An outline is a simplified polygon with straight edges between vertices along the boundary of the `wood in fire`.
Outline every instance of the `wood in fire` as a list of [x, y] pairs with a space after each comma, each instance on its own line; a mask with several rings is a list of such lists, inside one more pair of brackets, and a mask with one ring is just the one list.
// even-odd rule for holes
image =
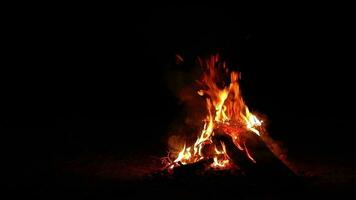
[[[251, 132], [247, 132], [244, 136], [244, 142], [246, 146], [243, 150], [239, 149], [235, 144], [231, 136], [223, 132], [215, 132], [213, 139], [214, 143], [218, 142], [222, 142], [225, 144], [226, 152], [233, 163], [239, 167], [246, 175], [250, 176], [272, 178], [277, 178], [284, 179], [289, 178], [296, 177], [295, 173], [291, 170], [278, 158], [273, 153], [268, 147], [261, 137]], [[248, 156], [249, 152], [253, 158], [252, 161]]]
[[[224, 143], [226, 151], [230, 159], [246, 176], [250, 177], [254, 177], [259, 180], [264, 179], [269, 181], [271, 177], [274, 180], [278, 179], [282, 181], [288, 179], [294, 179], [297, 177], [293, 171], [291, 170], [276, 156], [273, 153], [267, 146], [265, 142], [260, 137], [255, 134], [251, 132], [246, 132], [243, 139], [245, 142], [246, 147], [242, 150], [237, 147], [230, 135], [220, 130], [215, 130], [215, 134], [212, 139], [214, 144], [219, 144]], [[174, 176], [181, 177], [203, 174], [213, 161], [210, 157], [209, 159], [204, 159], [197, 162], [179, 166], [174, 168], [173, 171]], [[252, 161], [247, 154], [246, 150], [247, 148], [253, 159]]]

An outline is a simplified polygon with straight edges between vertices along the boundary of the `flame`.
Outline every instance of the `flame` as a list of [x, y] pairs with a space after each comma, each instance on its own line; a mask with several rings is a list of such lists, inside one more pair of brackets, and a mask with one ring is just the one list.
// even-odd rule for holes
[[[245, 132], [252, 133], [260, 136], [260, 132], [259, 130], [262, 124], [262, 121], [249, 111], [242, 98], [238, 81], [239, 81], [240, 77], [238, 72], [234, 71], [230, 73], [226, 67], [226, 63], [220, 61], [219, 55], [214, 55], [205, 61], [198, 59], [199, 64], [204, 68], [204, 72], [200, 81], [201, 89], [197, 91], [197, 94], [205, 98], [206, 102], [207, 115], [203, 122], [204, 124], [199, 136], [194, 144], [188, 147], [185, 144], [175, 159], [170, 165], [170, 170], [177, 166], [196, 162], [203, 159], [212, 158], [213, 162], [210, 167], [217, 169], [225, 169], [231, 167], [232, 163], [229, 158], [226, 152], [226, 148], [224, 143], [218, 144], [213, 144], [212, 137], [215, 133], [214, 131], [219, 128], [223, 129], [223, 132], [230, 135], [233, 139], [234, 143], [239, 149], [244, 151], [249, 159], [253, 162], [255, 162], [248, 150], [244, 142], [241, 138], [241, 134]], [[203, 153], [204, 148], [206, 148], [210, 145], [214, 148], [207, 155]]]

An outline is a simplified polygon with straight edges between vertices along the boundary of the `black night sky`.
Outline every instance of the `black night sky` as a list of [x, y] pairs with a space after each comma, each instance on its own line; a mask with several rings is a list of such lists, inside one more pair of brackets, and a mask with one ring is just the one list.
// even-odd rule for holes
[[123, 156], [126, 160], [129, 155], [139, 153], [164, 154], [169, 125], [180, 116], [182, 106], [176, 96], [167, 86], [167, 74], [172, 68], [177, 53], [188, 60], [218, 52], [233, 67], [242, 72], [242, 91], [248, 105], [252, 110], [265, 114], [268, 119], [268, 130], [272, 137], [283, 142], [291, 155], [315, 161], [321, 160], [342, 166], [355, 164], [348, 158], [353, 157], [355, 108], [354, 88], [355, 82], [352, 54], [353, 40], [351, 16], [348, 11], [331, 6], [326, 10], [318, 6], [312, 7], [276, 9], [256, 9], [252, 7], [242, 8], [237, 6], [137, 8], [98, 9], [81, 7], [70, 9], [49, 10], [42, 12], [11, 13], [6, 16], [8, 37], [2, 37], [7, 43], [4, 56], [8, 61], [3, 63], [4, 77], [2, 96], [3, 102], [1, 130], [5, 151], [5, 179], [10, 190], [25, 189], [36, 194], [49, 194], [51, 184], [56, 186], [54, 163], [63, 162], [85, 155], [98, 154]]

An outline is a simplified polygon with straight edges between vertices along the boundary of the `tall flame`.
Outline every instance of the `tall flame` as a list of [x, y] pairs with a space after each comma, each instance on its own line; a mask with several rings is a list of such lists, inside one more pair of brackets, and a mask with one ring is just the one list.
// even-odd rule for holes
[[[203, 120], [204, 125], [195, 143], [187, 148], [186, 143], [174, 161], [170, 162], [170, 169], [174, 168], [175, 166], [193, 163], [206, 158], [212, 158], [213, 162], [210, 167], [223, 169], [231, 167], [232, 164], [226, 152], [225, 144], [213, 144], [212, 137], [215, 133], [214, 131], [220, 128], [224, 130], [224, 133], [229, 134], [233, 139], [236, 146], [241, 150], [245, 150], [246, 156], [254, 162], [253, 158], [249, 153], [244, 142], [240, 138], [241, 133], [246, 132], [253, 133], [260, 136], [259, 128], [263, 122], [250, 112], [248, 108], [245, 104], [242, 98], [238, 81], [240, 77], [238, 72], [232, 71], [230, 74], [226, 66], [225, 62], [221, 62], [219, 55], [215, 55], [204, 61], [198, 58], [198, 60], [200, 65], [204, 68], [204, 72], [200, 82], [202, 89], [196, 92], [206, 99], [206, 103], [207, 115], [204, 121]], [[214, 149], [207, 155], [203, 154], [203, 149], [210, 145]]]

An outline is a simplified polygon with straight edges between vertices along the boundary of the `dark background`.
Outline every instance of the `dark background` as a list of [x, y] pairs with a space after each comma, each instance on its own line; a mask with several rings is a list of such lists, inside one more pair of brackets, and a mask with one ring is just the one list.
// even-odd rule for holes
[[71, 9], [47, 9], [43, 11], [12, 12], [6, 15], [8, 36], [2, 38], [9, 44], [2, 55], [6, 58], [2, 96], [2, 137], [7, 169], [4, 174], [10, 188], [25, 187], [28, 183], [51, 182], [53, 159], [70, 159], [76, 156], [89, 153], [128, 155], [134, 152], [150, 151], [154, 154], [164, 154], [165, 139], [171, 122], [176, 119], [182, 109], [176, 96], [167, 86], [166, 75], [175, 60], [175, 55], [179, 54], [188, 60], [218, 52], [232, 65], [243, 73], [242, 90], [248, 106], [253, 110], [265, 114], [268, 118], [269, 133], [273, 138], [283, 141], [292, 155], [308, 156], [316, 160], [320, 157], [338, 158], [345, 162], [353, 155], [355, 110], [353, 60], [353, 41], [351, 13], [345, 9], [331, 6], [327, 8], [316, 6], [297, 7], [287, 6], [283, 9], [277, 9], [233, 6], [141, 8], [94, 9], [81, 6]]

